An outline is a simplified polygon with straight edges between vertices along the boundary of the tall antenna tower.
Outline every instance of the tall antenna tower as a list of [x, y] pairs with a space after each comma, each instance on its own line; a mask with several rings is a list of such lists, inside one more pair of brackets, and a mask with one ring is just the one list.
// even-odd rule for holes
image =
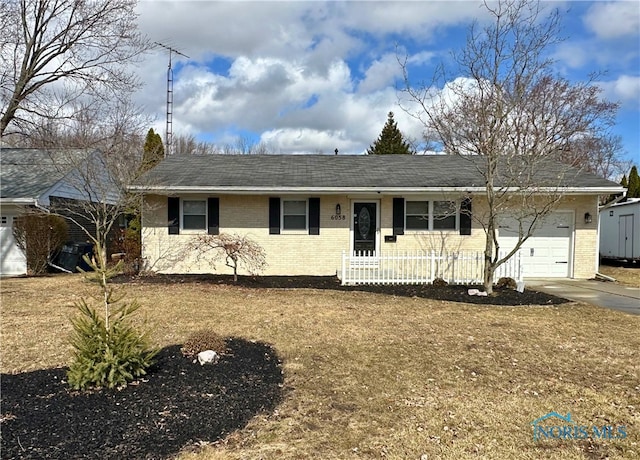
[[158, 42], [154, 42], [155, 44], [168, 50], [169, 52], [169, 58], [167, 74], [167, 88], [166, 111], [166, 120], [165, 143], [165, 157], [171, 154], [172, 144], [172, 121], [173, 99], [173, 81], [172, 58], [173, 53], [190, 59], [190, 57], [182, 53], [176, 49]]

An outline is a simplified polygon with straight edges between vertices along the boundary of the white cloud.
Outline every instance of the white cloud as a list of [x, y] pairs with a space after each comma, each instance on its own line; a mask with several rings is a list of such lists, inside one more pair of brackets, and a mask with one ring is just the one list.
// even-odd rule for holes
[[598, 85], [603, 89], [604, 95], [608, 100], [619, 101], [624, 106], [628, 106], [638, 108], [640, 109], [640, 76], [621, 75], [615, 80], [607, 82], [602, 82]]
[[[463, 41], [464, 25], [474, 18], [484, 21], [487, 17], [478, 1], [340, 2], [326, 1], [251, 2], [146, 0], [139, 3], [141, 30], [154, 40], [173, 47], [190, 56], [189, 60], [174, 55], [175, 75], [173, 118], [174, 132], [211, 138], [213, 132], [221, 142], [228, 141], [225, 136], [238, 131], [254, 133], [273, 150], [284, 153], [299, 152], [331, 152], [338, 147], [341, 153], [361, 153], [379, 136], [389, 111], [393, 111], [399, 127], [410, 138], [421, 139], [422, 125], [398, 107], [395, 83], [402, 75], [395, 53], [396, 43], [409, 53], [407, 62], [418, 77], [429, 80], [435, 56], [445, 56], [454, 41]], [[156, 115], [163, 132], [165, 112], [167, 51], [157, 49], [140, 70], [146, 86], [138, 101]], [[583, 68], [595, 60], [599, 48], [582, 46], [586, 37], [577, 37], [560, 48], [557, 57], [571, 68]], [[633, 77], [628, 76], [602, 85], [616, 99], [637, 100], [637, 86]], [[607, 34], [603, 25], [589, 16], [585, 23], [603, 37]], [[623, 17], [620, 28], [630, 33], [630, 27]], [[592, 16], [599, 6], [595, 5], [588, 13]], [[629, 57], [623, 64], [638, 62]], [[600, 8], [614, 8], [605, 3]], [[601, 52], [611, 58], [612, 52]]]
[[583, 20], [586, 26], [599, 37], [605, 39], [610, 39], [628, 36], [632, 37], [640, 35], [640, 5], [635, 1], [619, 1], [615, 2], [608, 2], [596, 3], [590, 7]]
[[586, 64], [593, 56], [589, 51], [585, 43], [571, 42], [565, 42], [558, 47], [553, 57], [562, 64], [572, 68], [580, 68]]
[[395, 54], [388, 53], [381, 57], [380, 59], [373, 61], [365, 73], [365, 77], [358, 87], [359, 92], [366, 93], [382, 89], [390, 85], [393, 85], [394, 81], [401, 75], [401, 69]]
[[336, 131], [320, 130], [308, 128], [282, 128], [264, 132], [261, 137], [262, 142], [277, 153], [333, 153], [336, 148], [341, 152], [353, 152], [353, 150], [358, 148], [358, 144], [349, 139], [345, 131], [341, 130]]

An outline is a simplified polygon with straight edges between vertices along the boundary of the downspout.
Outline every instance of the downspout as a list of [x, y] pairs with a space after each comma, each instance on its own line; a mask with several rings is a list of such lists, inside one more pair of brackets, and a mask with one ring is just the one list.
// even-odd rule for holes
[[35, 199], [33, 205], [34, 207], [42, 211], [47, 214], [50, 214], [50, 210], [47, 208], [39, 204], [37, 199]]

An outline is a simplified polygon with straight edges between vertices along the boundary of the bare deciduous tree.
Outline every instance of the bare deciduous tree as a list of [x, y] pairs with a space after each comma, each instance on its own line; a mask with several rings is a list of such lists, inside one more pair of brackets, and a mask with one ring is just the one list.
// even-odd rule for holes
[[188, 245], [190, 250], [195, 250], [199, 259], [205, 260], [214, 267], [217, 260], [224, 258], [224, 262], [227, 267], [233, 269], [234, 281], [238, 280], [238, 270], [241, 265], [252, 275], [258, 274], [263, 271], [266, 266], [266, 255], [264, 249], [257, 243], [247, 236], [243, 236], [236, 234], [223, 234], [216, 235], [198, 235], [193, 237]]
[[177, 154], [181, 155], [188, 154], [200, 155], [221, 153], [219, 148], [214, 144], [202, 141], [197, 141], [195, 137], [191, 134], [185, 135], [183, 134], [173, 135], [173, 145], [172, 150], [173, 154]]
[[[451, 77], [442, 65], [429, 84], [413, 85], [409, 77], [408, 60], [401, 61], [405, 79], [403, 108], [424, 124], [427, 141], [434, 142], [445, 152], [465, 157], [483, 178], [484, 193], [485, 211], [480, 213], [475, 206], [473, 216], [485, 232], [484, 269], [484, 288], [491, 294], [495, 269], [510, 258], [554, 209], [561, 198], [569, 174], [575, 174], [576, 170], [549, 161], [561, 159], [561, 154], [584, 137], [600, 138], [612, 123], [618, 105], [600, 100], [600, 89], [590, 80], [574, 83], [554, 74], [552, 60], [548, 57], [554, 45], [560, 41], [560, 16], [556, 10], [545, 16], [539, 0], [500, 0], [483, 4], [493, 21], [483, 29], [474, 23], [469, 31], [465, 47], [455, 55], [455, 77]], [[500, 254], [498, 232], [500, 220], [509, 217], [517, 220], [517, 243], [504, 255]]]
[[622, 140], [620, 136], [612, 135], [592, 136], [594, 135], [583, 135], [572, 139], [567, 149], [560, 152], [560, 160], [568, 164], [581, 168], [597, 175], [603, 177], [613, 180], [618, 180], [620, 175], [627, 171], [631, 167], [631, 162], [624, 159], [622, 154], [623, 150]]
[[22, 146], [43, 149], [51, 152], [51, 161], [65, 176], [65, 187], [75, 199], [54, 199], [51, 204], [51, 211], [66, 218], [82, 231], [95, 247], [98, 264], [102, 267], [108, 263], [107, 248], [110, 235], [114, 235], [124, 214], [135, 214], [141, 203], [141, 196], [131, 192], [126, 188], [139, 174], [144, 138], [144, 127], [150, 123], [123, 94], [120, 100], [96, 100], [89, 104], [78, 104], [74, 110], [76, 114], [73, 118], [61, 120], [49, 119], [45, 123], [34, 126], [27, 136], [22, 139]]
[[151, 45], [137, 32], [135, 0], [104, 0], [88, 1], [66, 0], [7, 0], [0, 3], [0, 39], [2, 43], [0, 50], [0, 104], [2, 115], [0, 119], [0, 136], [13, 133], [20, 134], [30, 131], [29, 126], [42, 119], [61, 119], [74, 116], [74, 103], [100, 96], [111, 98], [129, 92], [140, 84], [126, 66], [142, 55]]
[[203, 141], [199, 141], [191, 134], [186, 135], [180, 134], [174, 136], [173, 147], [173, 154], [192, 154], [196, 155], [215, 154], [267, 154], [271, 153], [266, 144], [262, 142], [258, 143], [253, 142], [250, 138], [241, 136], [236, 139], [234, 143], [227, 143], [220, 146], [214, 143]]

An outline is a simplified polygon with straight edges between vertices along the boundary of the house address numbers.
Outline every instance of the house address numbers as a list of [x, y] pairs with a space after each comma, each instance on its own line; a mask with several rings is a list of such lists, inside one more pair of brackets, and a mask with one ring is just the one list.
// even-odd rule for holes
[[346, 220], [346, 215], [342, 214], [341, 215], [335, 214], [333, 215], [331, 215], [331, 220], [342, 221], [342, 220]]

